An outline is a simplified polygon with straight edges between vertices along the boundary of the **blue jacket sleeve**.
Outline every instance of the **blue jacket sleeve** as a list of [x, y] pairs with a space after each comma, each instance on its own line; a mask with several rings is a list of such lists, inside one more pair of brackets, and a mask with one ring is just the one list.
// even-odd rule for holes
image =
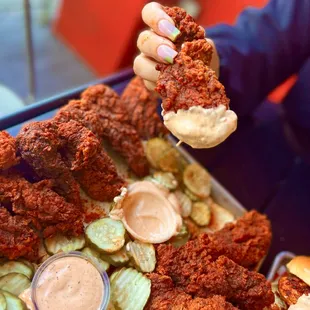
[[240, 116], [250, 113], [255, 107], [261, 103], [272, 90], [293, 74], [299, 71], [310, 55], [310, 0], [271, 0], [262, 10], [250, 8], [241, 13], [235, 26], [230, 26], [222, 24], [206, 29], [207, 36], [214, 41], [220, 57], [220, 80], [225, 86], [227, 93], [231, 100], [231, 107]]

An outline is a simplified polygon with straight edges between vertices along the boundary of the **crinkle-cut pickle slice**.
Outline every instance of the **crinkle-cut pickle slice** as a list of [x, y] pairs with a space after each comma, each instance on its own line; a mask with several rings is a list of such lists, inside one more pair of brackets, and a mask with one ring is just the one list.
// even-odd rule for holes
[[189, 190], [188, 188], [185, 188], [184, 192], [189, 199], [193, 202], [196, 202], [200, 200], [200, 198]]
[[189, 240], [190, 236], [189, 232], [188, 231], [187, 226], [183, 223], [181, 228], [177, 235], [171, 238], [168, 242], [169, 243], [170, 243], [175, 247], [177, 248], [182, 246], [183, 245]]
[[132, 241], [134, 242], [130, 242], [126, 245], [126, 249], [128, 254], [130, 258], [130, 261], [135, 268], [142, 272], [150, 272], [154, 271], [156, 263], [156, 257], [155, 250], [153, 244], [145, 243], [139, 242], [141, 241]]
[[8, 292], [12, 294], [17, 296], [21, 294], [24, 290], [30, 287], [31, 283], [29, 279], [25, 275], [18, 273], [10, 273], [0, 278], [0, 289]]
[[102, 254], [102, 256], [101, 256], [104, 260], [108, 262], [115, 267], [125, 266], [129, 261], [129, 258], [126, 251], [125, 246], [118, 251], [112, 254]]
[[166, 141], [164, 139], [158, 138], [153, 138], [149, 140], [148, 140], [146, 144], [146, 156], [149, 162], [153, 168], [159, 168], [158, 164], [160, 159], [167, 151], [171, 149], [171, 145]]
[[226, 224], [234, 221], [235, 219], [234, 215], [229, 211], [223, 207], [215, 203], [209, 198], [207, 200], [213, 202], [210, 204], [211, 210], [212, 215], [211, 220], [208, 226], [208, 229], [212, 231], [217, 231], [223, 228]]
[[151, 281], [141, 273], [134, 269], [130, 268], [122, 268], [115, 276], [111, 275], [111, 300], [113, 304], [116, 309], [125, 310], [143, 310], [149, 298], [151, 291]]
[[8, 261], [0, 266], [0, 277], [4, 276], [10, 273], [19, 273], [24, 275], [29, 279], [31, 280], [32, 278], [34, 273], [34, 269], [22, 262], [18, 261]]
[[194, 163], [187, 166], [184, 171], [183, 176], [183, 181], [186, 187], [195, 195], [201, 198], [206, 198], [210, 195], [211, 189], [211, 179], [209, 173], [202, 167], [198, 164]]
[[178, 182], [172, 173], [168, 172], [166, 172], [156, 171], [153, 175], [153, 177], [157, 183], [158, 182], [161, 185], [170, 190], [173, 190], [177, 188], [178, 184]]
[[85, 238], [83, 235], [76, 237], [71, 237], [60, 234], [56, 234], [55, 236], [49, 237], [44, 240], [44, 242], [46, 249], [48, 253], [53, 255], [60, 252], [67, 252], [74, 251], [82, 249], [85, 245]]
[[181, 208], [181, 216], [183, 217], [187, 217], [190, 215], [192, 208], [192, 202], [190, 198], [185, 194], [181, 191], [180, 190], [176, 190], [174, 193], [178, 200], [180, 204]]
[[3, 290], [4, 291], [0, 291], [3, 295], [5, 298], [6, 302], [6, 306], [5, 310], [24, 310], [28, 309], [24, 303], [21, 299], [8, 292]]
[[125, 229], [121, 221], [114, 220], [109, 218], [105, 218], [92, 222], [86, 229], [86, 237], [90, 244], [97, 250], [107, 253], [113, 253], [119, 250], [124, 246], [125, 240]]
[[195, 223], [200, 226], [205, 226], [209, 224], [211, 220], [211, 209], [209, 205], [207, 203], [203, 202], [194, 202], [192, 206], [192, 210], [190, 216]]
[[182, 167], [181, 156], [177, 150], [171, 146], [171, 149], [164, 153], [158, 162], [159, 169], [166, 172], [177, 173], [182, 170]]
[[1, 292], [0, 290], [0, 310], [6, 310], [7, 308], [7, 303], [5, 297]]
[[109, 263], [101, 259], [100, 254], [100, 253], [95, 250], [88, 247], [85, 247], [82, 251], [83, 254], [91, 258], [95, 258], [100, 266], [106, 271], [109, 269], [110, 265]]

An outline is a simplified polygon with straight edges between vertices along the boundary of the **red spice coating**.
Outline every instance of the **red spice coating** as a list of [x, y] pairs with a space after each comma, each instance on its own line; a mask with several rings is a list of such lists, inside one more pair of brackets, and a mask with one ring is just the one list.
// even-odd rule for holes
[[12, 260], [16, 259], [20, 257], [24, 257], [32, 261], [36, 261], [38, 254], [38, 250], [40, 239], [36, 232], [29, 226], [30, 220], [20, 216], [11, 216], [9, 212], [3, 207], [0, 207], [0, 255]]
[[19, 163], [19, 159], [16, 155], [16, 150], [15, 139], [8, 134], [8, 133], [4, 131], [0, 131], [0, 170], [4, 170], [8, 169], [13, 166], [14, 166]]
[[[229, 104], [229, 100], [226, 96], [224, 86], [218, 80], [214, 72], [201, 60], [202, 56], [201, 50], [211, 51], [210, 45], [205, 39], [184, 44], [185, 53], [183, 49], [176, 57], [173, 65], [159, 64], [155, 68], [161, 72], [157, 84], [156, 91], [160, 94], [163, 99], [162, 106], [165, 113], [171, 111], [176, 112], [180, 109], [186, 110], [193, 106], [199, 106], [206, 108], [216, 107], [221, 104], [228, 108]], [[196, 57], [201, 58], [197, 60], [192, 57], [191, 52]], [[204, 60], [208, 62], [210, 56], [206, 56]]]
[[122, 94], [121, 98], [124, 108], [128, 115], [130, 124], [136, 129], [142, 139], [147, 139], [159, 136], [168, 134], [167, 130], [161, 121], [159, 116], [157, 112], [157, 107], [158, 103], [156, 95], [145, 87], [144, 83], [141, 77], [135, 76], [129, 83]]
[[174, 20], [175, 24], [175, 26], [179, 29], [181, 33], [180, 34], [175, 41], [175, 44], [179, 47], [185, 42], [202, 39], [206, 38], [205, 37], [205, 33], [204, 29], [195, 22], [194, 18], [187, 14], [185, 10], [181, 8], [177, 7], [163, 7], [163, 10]]

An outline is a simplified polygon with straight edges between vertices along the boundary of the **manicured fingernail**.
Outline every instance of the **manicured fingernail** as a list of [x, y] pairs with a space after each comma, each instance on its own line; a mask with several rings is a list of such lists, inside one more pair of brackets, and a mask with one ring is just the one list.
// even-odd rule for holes
[[157, 50], [157, 55], [166, 61], [171, 64], [173, 64], [173, 60], [174, 58], [177, 54], [177, 52], [170, 47], [166, 45], [160, 45]]
[[174, 41], [180, 33], [180, 31], [171, 23], [167, 20], [163, 19], [159, 21], [158, 26], [159, 30], [171, 40]]

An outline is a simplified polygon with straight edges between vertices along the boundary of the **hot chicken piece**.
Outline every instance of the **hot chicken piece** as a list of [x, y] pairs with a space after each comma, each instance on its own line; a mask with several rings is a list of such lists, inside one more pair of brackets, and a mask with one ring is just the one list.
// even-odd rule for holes
[[288, 272], [281, 277], [278, 282], [278, 288], [281, 298], [289, 307], [290, 305], [289, 309], [299, 309], [301, 310], [306, 309], [310, 309], [310, 257], [302, 256], [296, 256], [287, 266]]
[[195, 23], [192, 17], [187, 14], [183, 9], [177, 8], [164, 8], [167, 14], [174, 20], [176, 25], [181, 31], [180, 37], [175, 41], [179, 52], [172, 65], [162, 64], [157, 65], [156, 69], [160, 72], [156, 90], [162, 97], [163, 116], [165, 125], [179, 140], [188, 144], [194, 148], [208, 148], [216, 146], [225, 140], [230, 134], [236, 130], [237, 124], [237, 117], [235, 113], [229, 109], [229, 100], [226, 95], [224, 86], [218, 80], [214, 72], [209, 66], [211, 61], [213, 50], [212, 46], [205, 40], [203, 29]]

